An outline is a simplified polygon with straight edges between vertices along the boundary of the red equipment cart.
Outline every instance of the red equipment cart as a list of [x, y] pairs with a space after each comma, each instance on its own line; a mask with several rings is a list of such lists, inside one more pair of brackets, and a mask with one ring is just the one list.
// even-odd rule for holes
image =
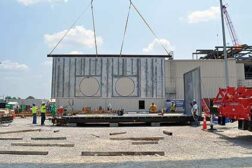
[[238, 127], [239, 129], [252, 131], [252, 89], [244, 87], [237, 87], [239, 88], [232, 87], [228, 87], [226, 88], [220, 88], [218, 93], [215, 99], [214, 100], [214, 106], [217, 107], [218, 111], [218, 116], [221, 118], [228, 118], [234, 120], [238, 120]]

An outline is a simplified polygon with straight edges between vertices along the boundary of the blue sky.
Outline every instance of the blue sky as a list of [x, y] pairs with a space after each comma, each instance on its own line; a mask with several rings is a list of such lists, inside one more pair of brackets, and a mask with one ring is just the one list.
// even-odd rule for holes
[[[15, 96], [25, 98], [30, 95], [40, 98], [46, 98], [50, 97], [51, 85], [51, 60], [46, 57], [55, 44], [90, 2], [90, 0], [0, 0], [0, 52], [0, 73], [1, 77], [0, 88], [0, 96], [7, 95]], [[161, 40], [160, 41], [169, 50], [174, 50], [174, 59], [191, 59], [191, 53], [200, 48], [213, 48], [214, 46], [222, 44], [219, 5], [219, 0], [180, 0], [176, 1], [170, 0], [132, 0], [150, 24]], [[99, 53], [108, 53], [119, 54], [123, 31], [129, 4], [129, 0], [94, 0], [94, 5]], [[159, 40], [155, 39], [134, 10], [131, 11], [128, 28], [123, 53], [127, 54], [165, 54], [164, 50], [159, 46]], [[56, 49], [54, 53], [95, 53], [93, 38], [91, 14], [91, 10], [88, 10], [80, 19], [60, 46]], [[227, 3], [229, 12], [241, 43], [251, 44], [252, 36], [251, 29], [252, 13], [251, 9], [252, 4], [252, 0], [225, 0], [224, 3]], [[232, 44], [227, 31], [227, 43]]]

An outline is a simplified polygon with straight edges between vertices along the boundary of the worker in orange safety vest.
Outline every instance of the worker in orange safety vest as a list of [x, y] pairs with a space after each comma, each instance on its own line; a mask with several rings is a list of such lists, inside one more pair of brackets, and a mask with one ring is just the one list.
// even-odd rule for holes
[[154, 102], [150, 105], [149, 112], [152, 113], [156, 113], [157, 111], [157, 106]]

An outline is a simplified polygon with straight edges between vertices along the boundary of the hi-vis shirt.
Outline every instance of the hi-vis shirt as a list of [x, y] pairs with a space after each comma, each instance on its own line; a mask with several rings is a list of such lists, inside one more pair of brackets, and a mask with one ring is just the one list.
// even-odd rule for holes
[[36, 114], [38, 109], [38, 107], [37, 106], [33, 106], [32, 109], [32, 114]]
[[193, 115], [195, 110], [195, 115], [199, 115], [198, 112], [198, 105], [196, 104], [194, 104], [191, 110], [191, 111]]

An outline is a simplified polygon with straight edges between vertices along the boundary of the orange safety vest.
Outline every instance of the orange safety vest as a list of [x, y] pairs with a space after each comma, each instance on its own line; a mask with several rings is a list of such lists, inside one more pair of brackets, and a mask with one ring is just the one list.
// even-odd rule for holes
[[151, 105], [150, 108], [150, 112], [157, 112], [157, 107], [154, 103], [154, 105]]

